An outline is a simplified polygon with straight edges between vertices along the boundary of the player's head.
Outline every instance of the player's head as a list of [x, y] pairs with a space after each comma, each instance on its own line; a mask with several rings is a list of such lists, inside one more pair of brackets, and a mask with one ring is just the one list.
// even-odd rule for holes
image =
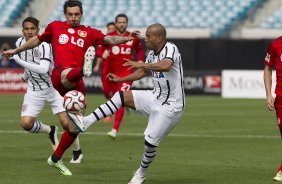
[[108, 22], [106, 26], [107, 28], [107, 33], [110, 33], [116, 30], [116, 27], [114, 22], [109, 22], [109, 24]]
[[22, 32], [26, 40], [28, 40], [34, 36], [38, 35], [39, 31], [39, 20], [33, 17], [28, 17], [24, 19], [22, 23]]
[[128, 19], [127, 15], [123, 14], [118, 14], [115, 18], [115, 23], [117, 31], [122, 34], [125, 33], [128, 25]]
[[80, 1], [76, 0], [67, 0], [64, 4], [64, 12], [66, 20], [69, 25], [73, 27], [76, 27], [80, 25], [81, 18], [83, 13], [82, 3]]
[[166, 41], [166, 30], [162, 24], [157, 23], [149, 26], [148, 27], [146, 31], [145, 43], [146, 47], [150, 50], [154, 50], [156, 52], [160, 50], [165, 43]]

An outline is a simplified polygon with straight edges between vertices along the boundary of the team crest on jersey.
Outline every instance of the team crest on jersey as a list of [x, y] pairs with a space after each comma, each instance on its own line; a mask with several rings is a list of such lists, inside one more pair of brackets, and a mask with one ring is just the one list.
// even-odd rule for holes
[[59, 43], [62, 44], [66, 44], [67, 43], [69, 39], [68, 35], [64, 34], [61, 34], [59, 37]]
[[78, 33], [79, 36], [82, 37], [86, 37], [87, 36], [87, 32], [85, 31], [83, 31], [79, 30]]
[[69, 28], [68, 31], [69, 33], [74, 34], [75, 32], [75, 30], [71, 28]]
[[131, 46], [133, 44], [133, 40], [126, 42], [126, 46], [127, 45]]
[[33, 53], [35, 58], [40, 59], [40, 54], [38, 50], [34, 50], [34, 52]]

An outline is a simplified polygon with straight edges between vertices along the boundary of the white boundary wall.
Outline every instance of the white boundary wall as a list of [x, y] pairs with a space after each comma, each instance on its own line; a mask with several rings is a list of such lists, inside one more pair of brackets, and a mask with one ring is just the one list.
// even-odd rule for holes
[[[223, 98], [266, 98], [265, 93], [264, 83], [263, 76], [263, 70], [223, 70], [222, 73], [222, 94], [221, 94]], [[272, 76], [272, 91], [273, 93], [275, 88], [276, 82], [276, 73], [277, 72], [273, 71]]]

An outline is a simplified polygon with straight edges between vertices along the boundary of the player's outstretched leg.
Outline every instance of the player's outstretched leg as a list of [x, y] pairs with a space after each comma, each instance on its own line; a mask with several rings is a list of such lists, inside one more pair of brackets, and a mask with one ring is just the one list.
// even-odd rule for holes
[[87, 50], [84, 57], [84, 61], [83, 72], [84, 76], [90, 76], [92, 73], [93, 69], [92, 65], [93, 67], [93, 61], [95, 57], [95, 48], [92, 46], [90, 46]]
[[123, 106], [124, 106], [124, 95], [122, 91], [118, 91], [120, 92], [116, 92], [111, 99], [104, 104], [100, 105], [96, 110], [89, 115], [85, 117], [83, 117], [83, 123], [87, 128], [91, 126], [94, 123], [108, 116], [110, 116], [112, 115], [119, 109]]
[[68, 176], [72, 175], [71, 171], [65, 166], [61, 160], [60, 160], [56, 162], [52, 161], [52, 159], [50, 156], [47, 161], [48, 164], [58, 169], [61, 173], [62, 174]]

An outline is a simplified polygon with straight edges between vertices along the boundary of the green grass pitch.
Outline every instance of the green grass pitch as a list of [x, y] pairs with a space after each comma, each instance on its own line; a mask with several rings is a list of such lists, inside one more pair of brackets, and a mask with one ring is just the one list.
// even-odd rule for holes
[[[187, 96], [186, 101], [186, 110], [180, 122], [166, 139], [160, 144], [155, 161], [149, 169], [146, 184], [264, 184], [273, 183], [272, 179], [276, 172], [282, 158], [281, 150], [282, 150], [280, 137], [275, 118], [275, 113], [267, 111], [264, 100], [244, 99], [223, 99], [219, 97], [195, 96]], [[24, 133], [19, 124], [21, 106], [23, 95], [0, 95], [1, 108], [0, 117], [0, 184], [48, 184], [52, 183], [59, 184], [126, 184], [131, 178], [134, 171], [138, 168], [143, 150], [143, 133], [148, 119], [132, 111], [126, 113], [117, 139], [113, 141], [106, 136], [106, 132], [111, 129], [112, 123], [106, 123], [102, 121], [92, 126], [87, 132], [80, 135], [81, 144], [85, 159], [83, 163], [75, 165], [68, 163], [71, 157], [71, 150], [66, 151], [63, 160], [74, 176], [62, 176], [56, 169], [49, 166], [46, 161], [52, 152], [47, 134], [36, 134]], [[39, 120], [47, 124], [57, 124], [61, 133], [62, 131], [56, 117], [52, 115], [48, 104], [39, 116]], [[101, 95], [87, 95], [87, 101], [88, 107], [87, 114], [96, 107], [105, 101]]]

